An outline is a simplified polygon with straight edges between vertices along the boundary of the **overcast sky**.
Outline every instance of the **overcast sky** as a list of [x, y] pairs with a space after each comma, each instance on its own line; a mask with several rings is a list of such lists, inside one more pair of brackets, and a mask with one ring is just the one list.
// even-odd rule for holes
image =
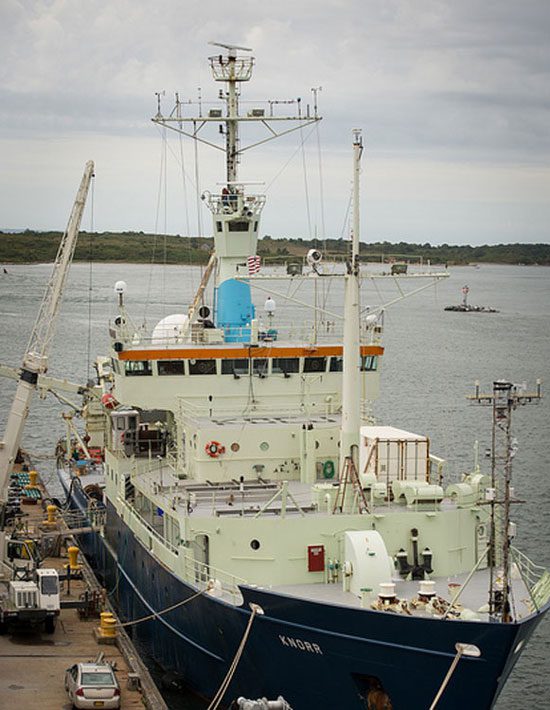
[[[550, 241], [550, 0], [281, 0], [277, 2], [193, 0], [0, 0], [0, 228], [64, 229], [86, 159], [96, 160], [93, 211], [88, 208], [82, 227], [99, 231], [126, 229], [210, 234], [209, 214], [196, 215], [194, 144], [184, 145], [185, 182], [182, 178], [178, 137], [170, 137], [165, 151], [161, 133], [149, 119], [156, 111], [155, 92], [164, 90], [163, 111], [169, 113], [176, 90], [182, 99], [196, 99], [199, 86], [204, 100], [215, 99], [220, 85], [212, 82], [207, 57], [217, 52], [208, 41], [232, 42], [254, 48], [255, 79], [243, 88], [242, 100], [311, 98], [311, 88], [322, 86], [318, 101], [323, 119], [318, 130], [299, 132], [243, 156], [242, 179], [266, 181], [268, 200], [260, 233], [275, 236], [347, 236], [346, 214], [351, 186], [351, 129], [362, 128], [365, 147], [362, 180], [362, 242], [378, 240], [462, 244]], [[198, 151], [199, 188], [215, 191], [224, 173], [219, 153], [202, 149]], [[161, 171], [164, 151], [166, 155], [166, 199]], [[306, 138], [304, 154], [299, 148], [301, 138]]]

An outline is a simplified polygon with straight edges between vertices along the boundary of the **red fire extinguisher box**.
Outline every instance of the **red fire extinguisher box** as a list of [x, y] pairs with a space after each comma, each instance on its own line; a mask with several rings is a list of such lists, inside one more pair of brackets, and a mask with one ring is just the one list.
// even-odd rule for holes
[[308, 572], [323, 572], [325, 568], [325, 550], [324, 545], [308, 545]]

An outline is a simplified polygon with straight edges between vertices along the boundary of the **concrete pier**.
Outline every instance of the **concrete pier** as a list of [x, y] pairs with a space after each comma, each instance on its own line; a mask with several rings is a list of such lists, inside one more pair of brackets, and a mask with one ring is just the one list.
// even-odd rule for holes
[[[121, 709], [128, 710], [135, 708], [155, 710], [168, 710], [166, 705], [131, 641], [123, 628], [117, 628], [116, 644], [98, 644], [95, 631], [100, 623], [99, 617], [82, 620], [76, 608], [61, 609], [54, 634], [46, 634], [43, 629], [32, 631], [27, 629], [11, 630], [0, 638], [0, 707], [9, 707], [18, 710], [25, 710], [35, 707], [69, 710], [72, 706], [64, 687], [65, 670], [77, 662], [93, 661], [103, 652], [105, 661], [115, 664], [116, 674], [121, 690]], [[70, 579], [70, 594], [66, 580], [61, 583], [61, 602], [78, 601], [86, 590], [101, 595], [101, 588], [83, 556], [79, 554], [78, 563], [81, 567], [81, 579]], [[60, 557], [49, 557], [42, 562], [41, 568], [55, 568], [64, 573], [68, 561], [67, 548], [76, 542], [71, 538], [67, 539], [63, 522], [58, 525], [65, 540]], [[23, 510], [27, 515], [25, 521], [31, 534], [35, 534], [46, 515], [38, 500], [35, 505], [24, 505]], [[115, 612], [107, 602], [105, 611]], [[139, 689], [129, 689], [129, 677], [131, 686], [139, 685]]]

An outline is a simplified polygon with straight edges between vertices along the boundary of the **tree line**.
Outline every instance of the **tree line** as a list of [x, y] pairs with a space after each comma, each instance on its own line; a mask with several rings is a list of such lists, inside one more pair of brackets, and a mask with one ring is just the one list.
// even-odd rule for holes
[[[185, 237], [178, 235], [161, 235], [138, 232], [109, 232], [97, 233], [81, 232], [78, 241], [74, 257], [76, 261], [89, 261], [174, 264], [206, 264], [213, 247], [213, 239], [209, 237]], [[537, 265], [550, 265], [550, 245], [541, 243], [525, 244], [520, 243], [476, 246], [443, 244], [435, 246], [429, 243], [415, 244], [401, 241], [394, 243], [385, 241], [360, 244], [362, 260], [389, 262], [416, 262], [420, 260], [434, 264], [459, 265], [478, 263], [491, 263]], [[17, 233], [0, 232], [0, 263], [41, 263], [54, 261], [62, 233], [56, 231], [44, 232], [26, 230]], [[344, 259], [349, 252], [350, 241], [342, 239], [311, 240], [300, 238], [274, 238], [267, 234], [258, 242], [258, 252], [266, 263], [282, 263], [290, 261], [301, 261], [310, 248], [321, 249], [327, 258]]]

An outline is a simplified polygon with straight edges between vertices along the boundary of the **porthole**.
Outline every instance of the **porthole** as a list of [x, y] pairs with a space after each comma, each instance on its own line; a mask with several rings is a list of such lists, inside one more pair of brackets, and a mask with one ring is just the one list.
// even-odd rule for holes
[[237, 442], [233, 442], [230, 446], [231, 451], [236, 452], [237, 452], [240, 450], [240, 446]]
[[257, 539], [253, 539], [250, 543], [250, 547], [254, 550], [258, 550], [260, 547], [260, 543]]
[[260, 443], [260, 449], [263, 451], [267, 451], [269, 448], [269, 443], [265, 441], [264, 441]]

